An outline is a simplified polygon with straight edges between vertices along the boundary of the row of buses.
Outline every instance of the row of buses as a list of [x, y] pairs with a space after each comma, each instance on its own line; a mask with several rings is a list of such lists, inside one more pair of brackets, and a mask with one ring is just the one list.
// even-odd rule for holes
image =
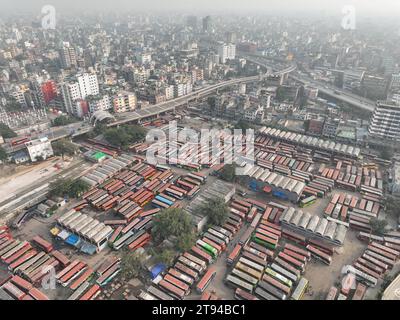
[[197, 241], [195, 245], [187, 252], [178, 257], [174, 266], [169, 269], [161, 278], [156, 279], [153, 285], [148, 288], [147, 292], [141, 292], [140, 298], [144, 300], [161, 299], [161, 300], [184, 299], [190, 292], [193, 287], [198, 294], [203, 294], [217, 273], [213, 268], [208, 266], [214, 262], [222, 252], [226, 250], [228, 245], [242, 225], [246, 218], [246, 214], [238, 210], [245, 210], [238, 207], [239, 203], [236, 202], [236, 210], [230, 213], [230, 219], [222, 226], [213, 226], [207, 229]]
[[[283, 300], [287, 299], [298, 300], [302, 299], [308, 287], [308, 280], [301, 275], [305, 272], [306, 263], [311, 259], [311, 252], [305, 249], [287, 243], [281, 251], [275, 256], [276, 245], [280, 238], [282, 231], [279, 225], [273, 223], [269, 220], [272, 210], [277, 209], [283, 210], [284, 208], [269, 206], [264, 206], [261, 204], [257, 208], [255, 217], [239, 242], [230, 253], [227, 259], [227, 264], [232, 267], [231, 271], [228, 275], [225, 280], [228, 286], [235, 288], [235, 298], [242, 300], [256, 300], [260, 299], [271, 300]], [[268, 242], [257, 241], [258, 238], [263, 239], [261, 236], [268, 237]], [[271, 247], [271, 243], [275, 243], [275, 246]]]

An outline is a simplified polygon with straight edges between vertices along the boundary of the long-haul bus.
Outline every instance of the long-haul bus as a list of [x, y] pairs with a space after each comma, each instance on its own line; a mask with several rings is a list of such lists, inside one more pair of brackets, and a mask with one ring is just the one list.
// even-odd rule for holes
[[244, 290], [239, 288], [238, 287], [235, 291], [235, 299], [238, 300], [259, 300], [258, 298]]
[[240, 288], [248, 292], [252, 293], [253, 289], [253, 287], [252, 285], [241, 280], [237, 277], [236, 276], [228, 275], [226, 278], [226, 282], [230, 285], [236, 288]]
[[291, 300], [301, 300], [304, 295], [305, 291], [306, 292], [309, 282], [306, 278], [302, 277], [301, 277], [298, 284], [297, 285], [291, 296]]
[[304, 199], [300, 201], [299, 207], [300, 206], [302, 208], [310, 206], [316, 202], [317, 198], [315, 196], [311, 196], [309, 197]]
[[199, 282], [196, 287], [197, 292], [201, 293], [205, 292], [204, 291], [208, 286], [214, 278], [216, 274], [216, 271], [212, 268], [210, 268], [205, 274]]
[[196, 245], [197, 245], [201, 248], [206, 252], [209, 254], [215, 259], [217, 258], [219, 254], [218, 249], [217, 249], [205, 242], [199, 239], [198, 241], [197, 239]]
[[227, 258], [227, 263], [228, 265], [232, 265], [235, 262], [239, 255], [242, 247], [240, 244], [237, 244], [231, 252]]

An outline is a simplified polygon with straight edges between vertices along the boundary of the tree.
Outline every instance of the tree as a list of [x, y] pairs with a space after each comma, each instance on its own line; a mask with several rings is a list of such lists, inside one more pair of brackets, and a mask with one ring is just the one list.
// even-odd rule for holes
[[69, 186], [68, 191], [68, 195], [72, 198], [76, 198], [80, 197], [83, 193], [87, 192], [90, 188], [90, 185], [84, 181], [80, 179], [75, 181]]
[[211, 224], [218, 225], [222, 225], [226, 220], [229, 214], [229, 209], [227, 205], [223, 199], [221, 198], [214, 198], [203, 204], [197, 207], [195, 210], [198, 215], [204, 216], [208, 216], [209, 222]]
[[236, 123], [235, 128], [235, 129], [239, 129], [245, 132], [248, 129], [253, 129], [253, 126], [248, 122], [242, 119], [243, 120], [240, 120]]
[[63, 126], [76, 122], [76, 120], [68, 116], [62, 115], [54, 119], [52, 123], [54, 127], [55, 126]]
[[99, 135], [104, 133], [107, 129], [107, 126], [104, 124], [100, 122], [97, 122], [95, 128], [94, 126], [93, 133], [94, 131], [95, 135]]
[[78, 150], [77, 146], [70, 141], [65, 139], [61, 139], [52, 143], [52, 147], [55, 154], [55, 155], [62, 156], [63, 160], [65, 155], [69, 155], [72, 156]]
[[381, 150], [380, 157], [383, 159], [388, 160], [392, 160], [393, 156], [393, 150], [389, 147], [385, 147]]
[[68, 195], [70, 186], [71, 186], [72, 182], [72, 180], [70, 179], [64, 179], [62, 178], [50, 183], [49, 188], [50, 190], [49, 195], [51, 196], [62, 197], [66, 195]]
[[118, 128], [111, 128], [107, 129], [104, 133], [104, 138], [111, 144], [124, 149], [128, 147], [129, 145], [137, 142], [143, 140], [146, 134], [146, 130], [142, 127], [137, 125], [130, 126], [126, 125], [127, 126], [122, 126]]
[[390, 215], [394, 216], [395, 217], [399, 217], [400, 215], [400, 197], [388, 196], [386, 202], [386, 212]]
[[143, 264], [144, 258], [143, 254], [141, 254], [136, 251], [134, 251], [124, 250], [122, 254], [120, 268], [121, 266], [121, 275], [126, 279], [131, 279], [139, 276], [140, 275], [144, 268]]
[[0, 136], [1, 136], [6, 139], [11, 138], [17, 137], [17, 134], [11, 129], [6, 125], [2, 123], [0, 123]]
[[236, 172], [236, 166], [233, 164], [226, 164], [222, 169], [220, 174], [220, 178], [228, 182], [233, 182], [235, 179], [236, 175], [235, 170]]
[[4, 148], [0, 147], [0, 161], [4, 161], [7, 160], [8, 157], [6, 151], [5, 152]]
[[157, 250], [153, 250], [153, 254], [154, 258], [157, 263], [162, 263], [168, 266], [173, 264], [171, 263], [173, 263], [176, 256], [176, 252], [172, 250], [167, 248], [162, 247]]
[[181, 252], [189, 248], [194, 244], [196, 235], [195, 235], [191, 217], [187, 214], [180, 208], [169, 208], [162, 211], [153, 218], [152, 238], [156, 241], [161, 242], [167, 239], [172, 241], [176, 249]]
[[388, 223], [386, 220], [380, 220], [376, 218], [372, 218], [370, 221], [371, 230], [373, 234], [382, 235], [385, 233], [385, 229]]

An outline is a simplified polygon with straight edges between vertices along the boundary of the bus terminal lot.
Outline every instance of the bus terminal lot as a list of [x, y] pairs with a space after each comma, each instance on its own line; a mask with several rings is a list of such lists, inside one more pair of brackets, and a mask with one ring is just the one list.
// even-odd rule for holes
[[[218, 176], [223, 166], [213, 163], [204, 164], [150, 165], [145, 158], [146, 143], [135, 144], [129, 152], [123, 153], [97, 140], [90, 145], [107, 149], [112, 156], [85, 173], [84, 177], [93, 187], [79, 198], [71, 200], [50, 217], [33, 216], [19, 230], [9, 230], [13, 238], [4, 243], [2, 261], [8, 261], [14, 254], [14, 241], [24, 240], [29, 242], [38, 235], [68, 259], [64, 266], [57, 265], [57, 289], [42, 289], [50, 299], [124, 299], [131, 296], [141, 299], [234, 299], [244, 295], [235, 288], [243, 288], [251, 298], [268, 299], [325, 299], [332, 287], [340, 288], [343, 277], [342, 270], [343, 266], [354, 266], [370, 273], [358, 275], [357, 285], [366, 281], [371, 287], [365, 297], [373, 297], [379, 289], [383, 276], [397, 271], [396, 240], [379, 238], [378, 243], [369, 245], [359, 237], [360, 231], [370, 231], [370, 217], [384, 217], [382, 180], [385, 168], [372, 163], [366, 164], [339, 154], [329, 164], [327, 152], [300, 148], [274, 137], [260, 135], [257, 139], [257, 166], [244, 166], [244, 175], [237, 178], [234, 184], [223, 182]], [[162, 214], [164, 208], [181, 208], [194, 218], [194, 226], [198, 231], [195, 245], [175, 258], [173, 263], [162, 270], [152, 272], [156, 264], [150, 259], [146, 266], [150, 272], [129, 284], [120, 276], [120, 262], [124, 250], [140, 250], [149, 255], [155, 244], [150, 237], [154, 214]], [[220, 226], [209, 226], [204, 218], [189, 210], [192, 204], [209, 199], [214, 194], [222, 195], [229, 209], [228, 219]], [[36, 268], [28, 267], [17, 273], [30, 279]], [[382, 260], [374, 264], [363, 260], [365, 255]], [[337, 298], [352, 299], [355, 292], [351, 291]], [[290, 133], [277, 133], [285, 139], [297, 138]], [[386, 262], [393, 265], [392, 271], [380, 269]], [[198, 148], [198, 144], [188, 144], [187, 159], [191, 150]], [[306, 137], [299, 137], [308, 146], [315, 142]], [[338, 150], [353, 150], [347, 146], [339, 146]], [[168, 143], [169, 152], [175, 148], [174, 143]], [[43, 258], [56, 263], [49, 255]], [[372, 278], [380, 270], [379, 279]], [[389, 251], [380, 255], [382, 248]], [[324, 149], [331, 143], [326, 140]]]

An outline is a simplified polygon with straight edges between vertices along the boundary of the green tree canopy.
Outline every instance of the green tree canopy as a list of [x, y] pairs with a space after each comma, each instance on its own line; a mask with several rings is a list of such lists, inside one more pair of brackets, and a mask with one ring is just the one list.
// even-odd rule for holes
[[233, 164], [226, 164], [222, 169], [220, 173], [220, 178], [228, 182], [233, 182], [235, 179], [236, 175], [235, 170], [236, 170], [236, 166]]
[[62, 197], [68, 194], [71, 183], [72, 185], [72, 180], [70, 179], [64, 179], [62, 178], [50, 183], [49, 188], [50, 190], [49, 195], [51, 196], [55, 196]]
[[62, 156], [63, 159], [65, 155], [69, 155], [71, 156], [78, 150], [77, 146], [70, 141], [66, 139], [61, 139], [52, 143], [52, 147], [55, 154], [55, 155]]
[[395, 217], [399, 217], [400, 215], [400, 197], [388, 196], [386, 202], [386, 212], [390, 215], [394, 216]]
[[385, 229], [388, 223], [386, 220], [380, 220], [376, 218], [372, 218], [370, 221], [371, 230], [373, 234], [383, 235], [385, 233]]
[[174, 250], [161, 246], [163, 247], [156, 249], [158, 250], [153, 250], [152, 255], [153, 255], [156, 262], [157, 263], [162, 263], [168, 266], [172, 265], [176, 256], [176, 252]]
[[111, 144], [121, 148], [126, 149], [129, 145], [137, 142], [144, 139], [146, 135], [146, 131], [143, 127], [136, 125], [128, 126], [130, 125], [126, 125], [118, 128], [110, 128], [104, 131], [104, 138]]
[[2, 123], [0, 123], [0, 136], [1, 136], [6, 139], [11, 138], [17, 137], [17, 134], [11, 129], [6, 125]]
[[54, 119], [52, 123], [54, 127], [55, 126], [63, 126], [76, 122], [77, 120], [69, 116], [61, 115]]
[[218, 225], [222, 225], [226, 220], [229, 214], [229, 210], [228, 206], [222, 198], [215, 198], [208, 201], [208, 202], [201, 205], [195, 209], [198, 214], [202, 216], [208, 216], [209, 222], [211, 224]]
[[380, 156], [383, 159], [388, 160], [392, 160], [394, 153], [392, 149], [393, 148], [388, 147], [384, 147], [381, 151]]
[[126, 279], [131, 279], [140, 276], [141, 274], [144, 270], [144, 256], [136, 251], [134, 251], [124, 250], [121, 257], [121, 275]]
[[193, 226], [191, 217], [187, 214], [180, 208], [170, 208], [160, 211], [153, 219], [152, 237], [156, 242], [161, 242], [167, 239], [173, 241], [175, 246], [178, 251], [183, 251], [188, 249], [194, 244], [196, 236]]
[[234, 128], [236, 129], [240, 129], [244, 132], [242, 133], [245, 134], [245, 131], [248, 129], [253, 129], [253, 127], [249, 122], [242, 119], [240, 120], [235, 124]]
[[80, 179], [79, 179], [75, 181], [69, 186], [68, 193], [68, 195], [73, 198], [77, 198], [81, 196], [82, 194], [86, 192], [90, 189], [90, 185], [84, 181]]
[[57, 196], [62, 197], [67, 195], [72, 198], [77, 198], [85, 192], [89, 190], [90, 189], [90, 185], [89, 185], [85, 182], [79, 179], [74, 181], [71, 179], [59, 179], [54, 182], [50, 183], [49, 189], [50, 189], [49, 195], [52, 196]]

